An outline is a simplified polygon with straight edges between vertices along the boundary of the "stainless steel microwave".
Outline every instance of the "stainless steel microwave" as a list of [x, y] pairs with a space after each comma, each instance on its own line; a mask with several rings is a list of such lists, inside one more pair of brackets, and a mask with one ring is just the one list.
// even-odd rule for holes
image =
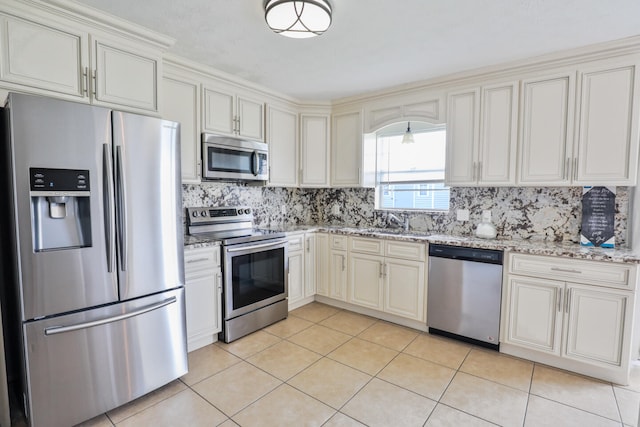
[[250, 181], [268, 181], [268, 147], [266, 143], [233, 137], [202, 133], [202, 161], [203, 172], [202, 177], [207, 180]]

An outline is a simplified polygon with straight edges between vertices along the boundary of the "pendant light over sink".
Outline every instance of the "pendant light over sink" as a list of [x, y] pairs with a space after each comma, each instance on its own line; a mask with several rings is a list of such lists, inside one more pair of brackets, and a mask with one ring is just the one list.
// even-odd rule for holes
[[401, 142], [403, 144], [410, 144], [414, 143], [414, 138], [410, 128], [410, 122], [408, 122], [407, 130], [405, 133]]
[[265, 18], [267, 23], [272, 30], [278, 34], [292, 38], [308, 38], [317, 36], [322, 34], [330, 27], [332, 20], [331, 15], [332, 11], [330, 3], [326, 0], [265, 0]]

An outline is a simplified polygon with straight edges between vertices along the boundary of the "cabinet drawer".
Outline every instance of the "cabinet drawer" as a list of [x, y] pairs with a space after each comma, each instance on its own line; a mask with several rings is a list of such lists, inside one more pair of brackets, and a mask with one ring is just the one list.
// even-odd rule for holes
[[626, 289], [635, 289], [635, 266], [628, 264], [612, 263], [540, 256], [517, 254], [510, 254], [509, 269], [511, 273], [581, 283], [604, 285]]
[[330, 245], [332, 249], [345, 250], [347, 250], [348, 240], [347, 236], [337, 235], [331, 235], [330, 238]]
[[350, 240], [350, 250], [354, 252], [377, 255], [384, 255], [384, 240], [376, 239], [369, 239], [365, 238], [352, 237]]
[[426, 252], [425, 245], [418, 243], [394, 241], [387, 241], [385, 248], [385, 256], [399, 258], [409, 260], [424, 261]]
[[301, 235], [297, 235], [288, 237], [288, 251], [291, 252], [299, 251], [303, 250], [304, 246], [304, 234], [299, 234]]
[[203, 270], [213, 270], [220, 267], [220, 249], [217, 245], [216, 247], [212, 247], [192, 249], [188, 249], [184, 251], [185, 267], [185, 276]]

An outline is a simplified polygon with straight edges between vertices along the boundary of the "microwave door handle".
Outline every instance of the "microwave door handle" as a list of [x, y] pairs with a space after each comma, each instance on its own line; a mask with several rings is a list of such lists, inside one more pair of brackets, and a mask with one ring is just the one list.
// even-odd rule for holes
[[252, 174], [255, 176], [257, 176], [259, 172], [259, 156], [256, 150], [252, 154], [252, 159], [251, 157], [252, 165]]

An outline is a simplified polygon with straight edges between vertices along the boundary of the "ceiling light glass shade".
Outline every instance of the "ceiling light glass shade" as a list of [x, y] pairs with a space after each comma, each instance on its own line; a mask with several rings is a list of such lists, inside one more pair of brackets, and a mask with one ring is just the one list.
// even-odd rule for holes
[[408, 125], [407, 130], [405, 133], [401, 142], [403, 144], [409, 144], [414, 143], [414, 138], [410, 128], [410, 122], [408, 122]]
[[272, 30], [277, 33], [284, 36], [294, 38], [308, 38], [323, 34], [328, 29], [331, 24], [331, 7], [328, 1], [324, 0], [305, 0], [301, 1], [291, 0], [267, 0], [265, 4], [265, 18], [267, 23]]

